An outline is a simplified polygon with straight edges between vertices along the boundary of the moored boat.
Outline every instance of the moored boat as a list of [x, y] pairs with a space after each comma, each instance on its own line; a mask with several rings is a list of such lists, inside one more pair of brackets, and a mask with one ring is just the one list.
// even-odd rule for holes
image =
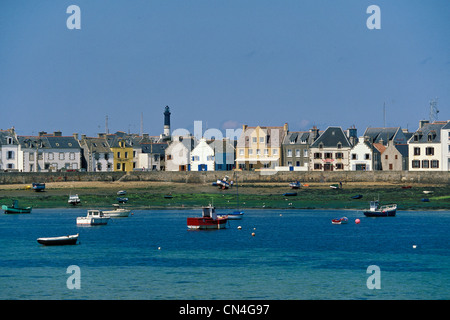
[[7, 214], [26, 214], [31, 213], [32, 207], [20, 207], [18, 203], [18, 200], [13, 200], [12, 206], [2, 205], [2, 210], [4, 210], [4, 213]]
[[76, 221], [78, 226], [79, 225], [106, 225], [108, 222], [110, 218], [109, 216], [105, 216], [101, 210], [94, 210], [90, 209], [92, 210], [88, 210], [87, 215], [86, 217], [77, 217]]
[[347, 224], [348, 222], [348, 218], [346, 217], [342, 217], [338, 219], [332, 219], [332, 224]]
[[202, 208], [202, 217], [187, 217], [187, 225], [189, 229], [201, 230], [214, 229], [222, 229], [226, 228], [226, 224], [228, 220], [228, 216], [218, 217], [214, 206], [210, 205]]
[[117, 203], [127, 203], [129, 199], [126, 197], [118, 197], [115, 199], [119, 202]]
[[78, 194], [72, 195], [70, 194], [69, 196], [68, 203], [75, 206], [76, 205], [80, 204], [81, 202], [80, 198], [79, 198]]
[[290, 187], [293, 189], [299, 189], [301, 187], [301, 183], [298, 181], [294, 181], [296, 182], [292, 182], [289, 184], [289, 188]]
[[113, 204], [114, 209], [112, 210], [103, 211], [104, 216], [109, 217], [128, 217], [131, 211], [131, 210], [120, 207], [120, 205], [118, 204]]
[[297, 192], [287, 192], [282, 195], [284, 196], [297, 196]]
[[45, 183], [32, 183], [32, 189], [37, 192], [42, 191], [46, 190], [45, 189]]
[[77, 242], [79, 234], [75, 234], [77, 235], [73, 235], [54, 237], [50, 237], [38, 238], [37, 241], [38, 243], [49, 246], [64, 245], [75, 245]]
[[359, 199], [363, 198], [363, 195], [359, 194], [356, 195], [352, 196], [351, 195], [351, 199]]
[[382, 206], [381, 207], [378, 200], [375, 200], [370, 202], [370, 207], [368, 210], [364, 210], [363, 212], [365, 216], [370, 217], [392, 217], [396, 215], [397, 205], [398, 204], [393, 204]]

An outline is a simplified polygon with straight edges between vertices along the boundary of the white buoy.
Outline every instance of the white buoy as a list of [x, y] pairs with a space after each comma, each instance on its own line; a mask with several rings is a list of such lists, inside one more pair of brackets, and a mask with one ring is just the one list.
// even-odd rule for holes
[[158, 247], [158, 250], [161, 250], [161, 247]]
[[250, 235], [255, 236], [255, 233], [254, 232]]
[[240, 226], [238, 226], [237, 229], [241, 230], [243, 228]]
[[416, 245], [411, 246], [415, 249], [416, 247], [417, 249], [417, 245]]

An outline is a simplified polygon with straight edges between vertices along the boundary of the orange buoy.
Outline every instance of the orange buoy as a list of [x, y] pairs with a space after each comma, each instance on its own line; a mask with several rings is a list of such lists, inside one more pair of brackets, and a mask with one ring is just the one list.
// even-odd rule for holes
[[355, 223], [358, 224], [360, 223], [360, 219], [355, 219]]

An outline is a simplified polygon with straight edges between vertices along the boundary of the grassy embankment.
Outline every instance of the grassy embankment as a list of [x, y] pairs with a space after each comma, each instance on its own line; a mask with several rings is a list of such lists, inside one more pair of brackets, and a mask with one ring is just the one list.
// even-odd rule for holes
[[[128, 202], [126, 206], [138, 209], [161, 208], [183, 208], [198, 207], [212, 202], [216, 207], [233, 209], [236, 205], [236, 190], [232, 188], [227, 190], [220, 190], [216, 187], [209, 185], [174, 183], [125, 183], [121, 184], [109, 183], [86, 183], [82, 185], [78, 185], [68, 182], [64, 184], [48, 184], [45, 192], [35, 192], [25, 189], [25, 185], [10, 186], [6, 188], [0, 185], [0, 204], [10, 204], [12, 199], [18, 199], [21, 206], [31, 206], [35, 208], [46, 208], [69, 207], [67, 201], [69, 193], [80, 195], [83, 208], [106, 208], [117, 202], [117, 191], [123, 189], [127, 191]], [[411, 189], [403, 189], [397, 184], [356, 184], [345, 184], [342, 190], [329, 189], [329, 184], [311, 184], [298, 190], [292, 190], [285, 184], [277, 183], [249, 183], [240, 185], [239, 190], [240, 208], [301, 208], [320, 209], [324, 208], [347, 209], [362, 209], [368, 207], [368, 201], [379, 197], [382, 204], [397, 203], [400, 210], [432, 210], [443, 209], [450, 210], [450, 186], [413, 185]], [[285, 197], [283, 193], [294, 191], [298, 192], [297, 196]], [[364, 195], [362, 199], [354, 200], [349, 197], [358, 194]], [[173, 199], [165, 199], [164, 195], [172, 193]], [[433, 191], [433, 194], [423, 194], [424, 190]], [[422, 198], [428, 198], [430, 202], [421, 202]]]

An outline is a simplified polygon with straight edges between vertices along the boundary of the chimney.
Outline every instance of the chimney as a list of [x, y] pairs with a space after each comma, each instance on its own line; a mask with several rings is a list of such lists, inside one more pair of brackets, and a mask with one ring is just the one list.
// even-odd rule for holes
[[419, 123], [419, 129], [420, 129], [425, 125], [429, 123], [429, 120], [420, 120]]
[[106, 138], [106, 134], [104, 133], [98, 133], [98, 138]]
[[61, 137], [62, 136], [62, 132], [60, 131], [55, 131], [53, 135], [56, 137]]
[[40, 138], [41, 137], [47, 134], [48, 133], [44, 131], [40, 131], [38, 134]]
[[318, 138], [319, 134], [319, 129], [315, 126], [314, 125], [312, 129], [310, 129], [311, 137], [311, 143], [315, 141]]
[[79, 136], [78, 133], [73, 133], [73, 135], [74, 139], [78, 140]]

